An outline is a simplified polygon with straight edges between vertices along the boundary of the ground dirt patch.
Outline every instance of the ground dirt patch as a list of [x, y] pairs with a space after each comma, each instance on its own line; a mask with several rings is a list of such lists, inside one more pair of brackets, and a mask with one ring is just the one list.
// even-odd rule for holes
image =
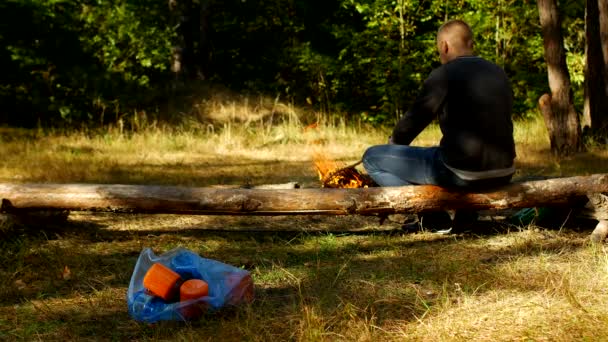
[[[607, 336], [608, 254], [605, 246], [588, 245], [589, 227], [570, 219], [555, 226], [518, 226], [492, 224], [485, 229], [452, 235], [438, 235], [427, 232], [407, 234], [400, 230], [400, 222], [386, 221], [382, 226], [375, 217], [210, 217], [167, 215], [127, 215], [71, 213], [66, 224], [13, 227], [0, 231], [0, 340], [226, 340], [230, 341], [439, 340], [600, 340]], [[3, 130], [0, 148], [0, 182], [67, 182], [157, 184], [203, 186], [298, 182], [307, 187], [319, 186], [311, 155], [322, 148], [327, 155], [348, 163], [356, 161], [368, 145], [385, 142], [386, 131], [336, 124], [305, 130], [303, 124], [291, 122], [281, 126], [253, 123], [229, 125], [213, 131], [171, 131], [153, 130], [132, 134], [109, 132], [102, 134], [53, 134], [34, 132], [12, 136]], [[160, 253], [179, 246], [251, 271], [255, 280], [256, 300], [250, 305], [206, 315], [200, 322], [185, 324], [171, 322], [152, 325], [135, 323], [127, 314], [125, 297], [129, 279], [139, 252], [146, 246]], [[597, 149], [562, 162], [547, 157], [548, 143], [525, 134], [539, 129], [528, 122], [515, 127], [520, 146], [518, 164], [522, 174], [570, 175], [602, 172], [606, 153]], [[416, 142], [426, 146], [437, 142], [437, 128], [430, 129]]]

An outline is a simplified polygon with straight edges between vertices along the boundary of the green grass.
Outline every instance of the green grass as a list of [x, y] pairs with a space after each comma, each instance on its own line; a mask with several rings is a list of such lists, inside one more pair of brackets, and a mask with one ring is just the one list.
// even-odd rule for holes
[[[608, 255], [606, 247], [588, 244], [589, 227], [570, 220], [561, 227], [521, 227], [498, 225], [472, 233], [444, 236], [427, 233], [405, 234], [398, 231], [399, 224], [391, 221], [379, 226], [377, 219], [366, 217], [232, 217], [71, 213], [67, 224], [15, 227], [2, 222], [0, 250], [0, 340], [187, 340], [268, 341], [489, 340], [527, 340], [540, 341], [603, 340], [608, 334], [608, 292]], [[356, 161], [368, 145], [383, 143], [389, 132], [362, 125], [348, 125], [319, 116], [303, 118], [290, 106], [282, 106], [283, 119], [271, 123], [265, 119], [262, 103], [256, 120], [237, 119], [253, 109], [242, 110], [223, 103], [225, 113], [208, 122], [200, 120], [187, 127], [171, 129], [153, 125], [131, 133], [116, 127], [100, 132], [61, 133], [4, 129], [0, 132], [0, 182], [68, 182], [166, 184], [196, 186], [297, 181], [306, 186], [319, 186], [311, 161], [312, 154], [319, 151], [346, 162]], [[137, 323], [128, 317], [125, 297], [129, 279], [139, 252], [146, 246], [159, 253], [181, 245], [207, 257], [251, 270], [255, 281], [256, 299], [252, 304], [204, 316], [201, 321], [188, 324], [169, 322], [151, 325]], [[516, 124], [520, 174], [568, 175], [606, 172], [608, 153], [598, 148], [559, 162], [550, 155], [541, 121]], [[437, 127], [430, 127], [415, 143], [423, 145], [436, 144], [439, 136]], [[305, 128], [317, 120], [317, 128]]]

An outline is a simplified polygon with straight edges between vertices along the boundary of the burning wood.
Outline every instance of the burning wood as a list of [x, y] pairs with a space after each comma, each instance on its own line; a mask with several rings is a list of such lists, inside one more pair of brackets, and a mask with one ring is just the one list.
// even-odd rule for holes
[[361, 188], [375, 186], [375, 184], [369, 175], [361, 174], [356, 168], [357, 165], [361, 163], [360, 161], [352, 165], [348, 165], [327, 159], [320, 154], [316, 154], [313, 159], [314, 164], [318, 173], [323, 188]]

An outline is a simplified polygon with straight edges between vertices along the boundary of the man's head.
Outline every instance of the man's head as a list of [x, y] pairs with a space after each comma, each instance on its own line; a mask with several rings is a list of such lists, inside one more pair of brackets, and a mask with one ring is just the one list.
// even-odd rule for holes
[[437, 47], [439, 52], [441, 63], [444, 64], [460, 56], [469, 56], [473, 54], [473, 34], [471, 29], [468, 24], [461, 20], [450, 20], [442, 25], [439, 29], [437, 35]]

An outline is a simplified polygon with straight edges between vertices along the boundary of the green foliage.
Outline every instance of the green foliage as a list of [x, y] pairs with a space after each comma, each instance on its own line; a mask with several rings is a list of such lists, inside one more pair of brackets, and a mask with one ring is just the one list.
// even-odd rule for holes
[[[516, 114], [532, 113], [536, 106], [538, 97], [548, 89], [536, 3], [523, 0], [455, 0], [451, 1], [391, 0], [262, 0], [176, 0], [169, 3], [149, 0], [90, 0], [79, 2], [64, 0], [8, 0], [0, 3], [0, 99], [4, 105], [0, 110], [0, 122], [25, 125], [48, 124], [105, 123], [137, 111], [157, 111], [174, 87], [167, 86], [175, 76], [171, 71], [172, 55], [179, 46], [195, 65], [209, 64], [203, 76], [212, 82], [224, 84], [235, 90], [267, 93], [324, 111], [343, 113], [373, 123], [391, 122], [405, 111], [416, 95], [423, 80], [439, 63], [435, 47], [435, 32], [446, 19], [462, 18], [474, 28], [477, 54], [503, 66], [512, 81], [516, 99]], [[584, 44], [584, 4], [574, 1], [559, 3], [563, 14], [565, 41], [577, 108], [582, 106], [582, 92]], [[189, 70], [190, 77], [198, 76]]]
[[417, 34], [417, 20], [426, 13], [417, 1], [376, 1], [358, 4], [354, 0], [344, 4], [344, 9], [361, 15], [363, 30], [359, 32], [350, 32], [342, 37], [344, 45], [338, 57], [340, 67], [338, 71], [339, 78], [350, 82], [342, 83], [338, 93], [340, 102], [346, 101], [350, 98], [361, 100], [352, 104], [359, 108], [362, 119], [373, 122], [380, 122], [395, 117], [406, 109], [408, 101], [415, 96], [421, 82], [432, 67], [432, 61], [437, 59], [428, 53], [434, 46], [433, 40], [428, 34]]
[[463, 19], [469, 22], [475, 33], [476, 47], [477, 53], [503, 67], [511, 79], [516, 100], [515, 107], [515, 113], [525, 113], [536, 106], [538, 98], [545, 92], [546, 76], [546, 70], [544, 66], [544, 57], [543, 46], [536, 4], [525, 1], [509, 0], [500, 0], [495, 2], [481, 1], [472, 1], [468, 7], [463, 13]]
[[[232, 41], [221, 39], [220, 44], [227, 42], [227, 47], [217, 45], [217, 59], [230, 62], [231, 78], [220, 67], [217, 79], [230, 82], [231, 86], [285, 93], [296, 101], [312, 103], [322, 110], [348, 112], [370, 122], [389, 122], [404, 112], [417, 94], [421, 83], [431, 70], [439, 65], [435, 44], [436, 29], [447, 19], [461, 18], [470, 22], [476, 34], [476, 44], [478, 54], [501, 65], [512, 79], [516, 98], [516, 113], [528, 113], [536, 107], [537, 100], [547, 89], [546, 71], [536, 5], [527, 1], [503, 0], [496, 2], [478, 1], [354, 0], [343, 0], [335, 2], [276, 1], [255, 2], [257, 7], [241, 11], [239, 18], [228, 26], [216, 25], [214, 29], [225, 37], [234, 32], [236, 23], [249, 34]], [[266, 50], [269, 35], [259, 32], [270, 27], [258, 24], [259, 17], [277, 16], [282, 19], [285, 12], [293, 14], [288, 21], [273, 20], [272, 31], [287, 35], [270, 46], [281, 48]], [[226, 18], [231, 5], [226, 4], [220, 12]], [[252, 43], [257, 48], [253, 54], [247, 51]], [[267, 59], [268, 55], [278, 56], [274, 61]], [[250, 84], [243, 84], [243, 79], [249, 80]], [[577, 24], [573, 24], [575, 29], [581, 29]], [[261, 61], [260, 52], [266, 58]]]
[[[37, 123], [77, 122], [103, 119], [106, 108], [115, 108], [136, 103], [143, 105], [142, 97], [136, 97], [137, 92], [151, 90], [151, 80], [167, 68], [169, 60], [171, 32], [166, 25], [158, 25], [164, 19], [158, 16], [161, 12], [154, 1], [141, 1], [130, 3], [125, 0], [76, 2], [65, 0], [13, 0], [0, 4], [0, 58], [3, 78], [0, 82], [0, 99], [9, 105], [0, 109], [0, 121], [18, 124], [31, 125]], [[157, 13], [148, 20], [142, 18], [141, 13]]]

